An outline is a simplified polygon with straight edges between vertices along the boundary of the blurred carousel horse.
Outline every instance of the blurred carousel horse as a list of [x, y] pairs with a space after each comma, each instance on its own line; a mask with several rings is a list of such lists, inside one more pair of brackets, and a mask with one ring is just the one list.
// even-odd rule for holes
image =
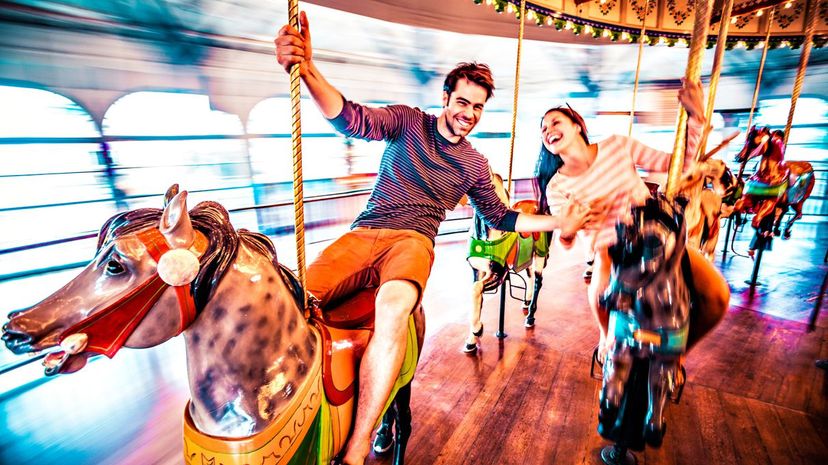
[[[802, 161], [784, 161], [784, 133], [780, 131], [771, 132], [770, 128], [752, 126], [746, 138], [745, 145], [736, 157], [736, 161], [743, 163], [757, 156], [761, 156], [759, 168], [746, 182], [743, 197], [735, 204], [735, 210], [740, 213], [753, 213], [752, 227], [757, 231], [750, 247], [751, 253], [760, 246], [766, 247], [772, 232], [789, 239], [794, 222], [802, 217], [802, 207], [814, 188], [815, 180], [813, 168], [810, 163]], [[784, 233], [781, 229], [781, 220], [789, 208], [794, 211], [793, 217], [786, 223]]]
[[[352, 425], [359, 360], [373, 332], [373, 289], [363, 290], [337, 308], [323, 312], [311, 305], [309, 320], [303, 313], [303, 291], [294, 275], [277, 261], [276, 252], [268, 237], [245, 230], [233, 230], [227, 211], [215, 202], [201, 202], [188, 213], [185, 192], [178, 193], [177, 184], [166, 193], [164, 210], [147, 208], [116, 214], [101, 227], [95, 259], [73, 280], [34, 307], [10, 315], [10, 320], [3, 328], [2, 340], [15, 354], [31, 353], [59, 346], [60, 350], [45, 357], [46, 375], [79, 371], [91, 356], [101, 354], [111, 358], [121, 347], [150, 348], [183, 333], [191, 397], [184, 414], [184, 460], [189, 465], [205, 463], [242, 464], [252, 463], [329, 464], [343, 446]], [[423, 308], [418, 308], [410, 318], [405, 362], [391, 394], [395, 419], [409, 423], [397, 426], [397, 463], [401, 463], [411, 425], [408, 398], [423, 336]]]
[[608, 335], [611, 345], [603, 364], [603, 385], [600, 395], [599, 434], [626, 449], [643, 450], [645, 443], [657, 447], [661, 445], [665, 431], [664, 408], [668, 397], [679, 397], [684, 379], [680, 359], [685, 352], [688, 338], [691, 292], [686, 280], [689, 270], [689, 261], [685, 252], [686, 233], [682, 205], [670, 203], [662, 194], [656, 194], [644, 206], [632, 208], [632, 223], [616, 225], [617, 243], [609, 249], [609, 255], [612, 263], [610, 285], [603, 299], [610, 312]]

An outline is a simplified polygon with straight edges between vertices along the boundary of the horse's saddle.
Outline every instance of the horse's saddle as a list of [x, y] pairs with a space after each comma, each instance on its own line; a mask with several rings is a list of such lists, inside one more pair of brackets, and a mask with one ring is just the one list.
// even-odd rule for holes
[[784, 162], [769, 162], [747, 180], [745, 187], [745, 194], [749, 195], [767, 197], [778, 197], [786, 192], [788, 185], [788, 180], [790, 176], [790, 171]]
[[755, 175], [754, 175], [745, 183], [744, 194], [759, 197], [778, 197], [785, 193], [788, 187], [788, 179], [787, 175], [780, 179], [765, 180]]
[[[354, 398], [359, 363], [373, 334], [376, 288], [367, 288], [359, 291], [332, 309], [313, 308], [310, 323], [319, 330], [322, 339], [323, 361], [322, 375], [326, 398], [331, 405], [339, 406]], [[405, 356], [402, 368], [392, 391], [392, 400], [397, 390], [411, 381], [419, 357], [419, 347], [413, 314], [409, 319]]]

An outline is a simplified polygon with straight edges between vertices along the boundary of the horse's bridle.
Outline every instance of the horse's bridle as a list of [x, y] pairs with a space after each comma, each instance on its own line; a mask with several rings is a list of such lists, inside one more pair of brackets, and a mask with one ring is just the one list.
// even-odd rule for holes
[[[114, 302], [63, 331], [59, 337], [60, 345], [65, 351], [60, 360], [52, 361], [52, 368], [59, 370], [69, 356], [90, 353], [105, 355], [110, 358], [116, 354], [169, 286], [156, 271], [148, 279]], [[196, 312], [191, 283], [172, 286], [176, 291], [180, 315], [180, 324], [177, 336], [195, 320]], [[166, 239], [156, 227], [137, 232], [136, 236], [146, 248], [149, 255], [159, 264], [163, 255], [172, 250]], [[197, 257], [203, 254], [207, 246], [207, 239], [202, 235], [196, 232], [196, 239], [189, 250]]]

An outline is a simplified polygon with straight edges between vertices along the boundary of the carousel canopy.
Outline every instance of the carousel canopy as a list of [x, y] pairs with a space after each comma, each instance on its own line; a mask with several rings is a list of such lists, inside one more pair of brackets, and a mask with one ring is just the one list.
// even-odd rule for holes
[[[600, 39], [598, 43], [627, 42], [636, 41], [643, 25], [646, 29], [647, 42], [652, 45], [686, 45], [693, 27], [693, 14], [696, 0], [532, 0], [526, 2], [527, 20], [534, 23], [539, 27], [527, 29], [525, 38], [561, 42], [583, 42], [583, 38]], [[515, 36], [514, 19], [519, 18], [520, 0], [362, 0], [311, 0], [312, 3], [392, 21], [459, 32], [495, 35]], [[799, 47], [803, 42], [807, 23], [805, 15], [814, 12], [817, 16], [814, 45], [819, 48], [828, 40], [828, 0], [734, 0], [729, 28], [728, 45], [752, 48], [763, 43], [766, 33], [770, 28], [770, 47]], [[714, 0], [713, 11], [708, 41], [710, 46], [714, 45], [718, 33], [724, 0]], [[478, 4], [477, 12], [468, 5]]]

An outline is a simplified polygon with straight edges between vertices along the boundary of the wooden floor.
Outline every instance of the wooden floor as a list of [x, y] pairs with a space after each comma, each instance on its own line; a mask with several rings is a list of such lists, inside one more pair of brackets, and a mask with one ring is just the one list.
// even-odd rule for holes
[[[408, 464], [599, 464], [598, 451], [607, 443], [596, 433], [599, 382], [589, 377], [589, 362], [598, 334], [586, 304], [582, 254], [576, 249], [565, 254], [558, 250], [546, 271], [536, 329], [525, 331], [519, 301], [507, 301], [507, 339], [495, 339], [499, 296], [489, 296], [484, 305], [486, 331], [479, 354], [470, 357], [459, 351], [465, 334], [471, 275], [465, 262], [465, 235], [439, 238], [433, 274], [426, 292], [427, 338], [415, 381], [412, 402], [414, 430], [406, 458]], [[773, 251], [765, 254], [760, 275], [761, 285], [752, 295], [744, 280], [750, 277], [751, 260], [741, 257], [716, 258], [732, 287], [731, 309], [720, 327], [691, 353], [687, 364], [688, 381], [680, 404], [668, 406], [668, 431], [662, 448], [638, 454], [641, 464], [828, 464], [828, 373], [813, 366], [816, 358], [828, 358], [828, 309], [823, 310], [815, 331], [807, 332], [807, 320], [828, 267], [822, 261], [828, 247], [828, 224], [796, 226], [794, 240], [776, 240]], [[124, 351], [114, 360], [98, 360], [77, 374], [44, 382], [34, 381], [0, 396], [0, 463], [123, 464], [172, 464], [181, 462], [181, 413], [188, 396], [182, 344], [177, 341], [147, 351]], [[746, 243], [740, 239], [735, 250], [744, 252]], [[387, 459], [370, 458], [369, 463], [388, 463]]]

